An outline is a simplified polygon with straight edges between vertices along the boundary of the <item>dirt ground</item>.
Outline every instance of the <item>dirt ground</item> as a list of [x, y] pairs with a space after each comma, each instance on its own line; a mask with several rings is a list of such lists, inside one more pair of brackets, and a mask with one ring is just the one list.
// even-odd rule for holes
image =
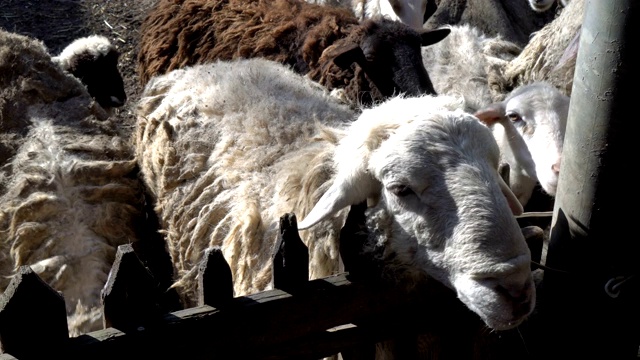
[[128, 100], [124, 106], [116, 110], [115, 116], [121, 117], [123, 121], [123, 126], [133, 126], [134, 122], [133, 109], [142, 89], [139, 85], [135, 69], [135, 64], [139, 34], [138, 29], [145, 13], [155, 4], [156, 0], [0, 0], [0, 28], [10, 31], [42, 40], [52, 54], [56, 55], [67, 45], [77, 38], [94, 34], [107, 36], [120, 52], [120, 70], [123, 77], [127, 92]]

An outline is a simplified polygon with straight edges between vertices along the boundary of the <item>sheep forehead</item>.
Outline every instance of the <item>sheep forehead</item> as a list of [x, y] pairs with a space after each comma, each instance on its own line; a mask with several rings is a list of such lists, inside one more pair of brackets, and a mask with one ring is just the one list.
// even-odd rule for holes
[[466, 164], [474, 168], [480, 167], [484, 169], [497, 168], [499, 153], [498, 147], [489, 129], [482, 125], [474, 118], [460, 112], [442, 112], [423, 119], [418, 119], [401, 125], [394, 129], [372, 154], [369, 167], [379, 179], [385, 178], [391, 181], [405, 181], [418, 185], [426, 175], [437, 171], [446, 172], [451, 172]]
[[513, 111], [518, 113], [529, 123], [533, 123], [536, 128], [546, 127], [551, 133], [564, 134], [568, 112], [569, 102], [569, 98], [550, 85], [542, 84], [530, 84], [517, 89], [505, 99], [506, 104], [505, 109], [507, 113]]

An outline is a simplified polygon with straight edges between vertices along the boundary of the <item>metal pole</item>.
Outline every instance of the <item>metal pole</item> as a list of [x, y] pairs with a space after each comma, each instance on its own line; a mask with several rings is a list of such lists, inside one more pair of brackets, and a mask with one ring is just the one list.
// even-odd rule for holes
[[640, 141], [636, 126], [640, 119], [640, 75], [640, 59], [637, 46], [640, 35], [640, 0], [585, 0], [586, 4], [575, 73], [558, 190], [556, 198], [546, 265], [551, 268], [563, 270], [569, 274], [546, 270], [538, 292], [540, 324], [538, 350], [541, 359], [637, 359], [640, 331], [639, 300], [640, 236], [634, 230], [638, 201], [638, 190], [636, 176]]

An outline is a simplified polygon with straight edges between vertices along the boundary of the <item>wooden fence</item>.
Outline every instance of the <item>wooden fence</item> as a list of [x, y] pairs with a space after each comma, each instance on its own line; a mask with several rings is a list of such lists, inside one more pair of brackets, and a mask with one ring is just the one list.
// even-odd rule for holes
[[[460, 340], [466, 336], [473, 337], [472, 333], [464, 333], [460, 323], [482, 325], [478, 318], [464, 307], [452, 291], [436, 284], [438, 296], [434, 296], [433, 283], [428, 291], [404, 291], [375, 279], [379, 270], [375, 263], [358, 257], [362, 234], [358, 232], [362, 209], [351, 211], [341, 235], [341, 252], [346, 269], [353, 271], [322, 279], [308, 281], [308, 250], [299, 237], [295, 215], [287, 214], [281, 218], [279, 248], [274, 260], [274, 289], [247, 296], [233, 297], [231, 271], [218, 248], [209, 249], [199, 268], [199, 306], [163, 314], [155, 293], [156, 281], [139, 259], [131, 245], [120, 245], [108, 280], [103, 290], [104, 329], [72, 338], [68, 337], [64, 298], [44, 282], [27, 266], [21, 267], [0, 299], [0, 359], [39, 359], [46, 357], [73, 359], [131, 359], [152, 358], [217, 359], [231, 356], [241, 359], [316, 359], [340, 353], [344, 359], [372, 359], [376, 342], [393, 339], [400, 341], [396, 352], [405, 358], [412, 358], [417, 349], [417, 334], [430, 332], [437, 328], [442, 337], [456, 340], [438, 350], [456, 359], [473, 358], [473, 345], [461, 346]], [[493, 340], [521, 344], [520, 336], [506, 332]]]

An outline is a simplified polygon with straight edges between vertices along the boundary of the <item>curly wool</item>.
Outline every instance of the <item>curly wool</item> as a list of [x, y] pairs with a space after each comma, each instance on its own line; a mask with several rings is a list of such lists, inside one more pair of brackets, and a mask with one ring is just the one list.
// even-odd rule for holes
[[506, 63], [496, 64], [490, 72], [489, 81], [495, 101], [500, 101], [512, 90], [522, 85], [538, 81], [545, 81], [551, 84], [564, 94], [570, 97], [576, 62], [576, 56], [577, 49], [568, 49], [572, 41], [580, 32], [584, 15], [585, 4], [583, 0], [571, 0], [554, 20], [535, 33], [523, 50], [516, 58]]
[[106, 113], [91, 97], [81, 82], [54, 63], [42, 43], [30, 38], [0, 31], [0, 82], [0, 112], [2, 116], [0, 136], [9, 140], [2, 161], [0, 211], [0, 289], [5, 289], [14, 271], [20, 266], [28, 265], [49, 285], [63, 294], [67, 309], [69, 333], [73, 336], [102, 328], [101, 290], [107, 279], [118, 245], [137, 242], [140, 223], [144, 218], [143, 186], [137, 178], [137, 167], [127, 135], [120, 133], [121, 124]]
[[[163, 0], [150, 12], [141, 25], [141, 38], [137, 69], [141, 84], [145, 85], [152, 77], [192, 65], [239, 58], [261, 57], [280, 62], [332, 90], [356, 107], [375, 103], [389, 96], [388, 92], [398, 91], [411, 92], [431, 92], [432, 87], [425, 70], [420, 68], [418, 47], [421, 40], [418, 32], [401, 23], [386, 19], [370, 20], [359, 22], [349, 9], [316, 5], [294, 0], [255, 1], [237, 0], [213, 1], [191, 0]], [[353, 47], [366, 47], [367, 57], [381, 51], [387, 56], [379, 56], [367, 73], [360, 65], [340, 66], [333, 61]], [[391, 77], [383, 81], [395, 83], [395, 87], [378, 88], [370, 77], [372, 72], [377, 77]], [[403, 78], [398, 81], [389, 61], [401, 61], [402, 74], [396, 75]], [[395, 54], [394, 46], [404, 49], [412, 47], [409, 54]]]
[[[244, 61], [252, 64], [247, 71], [239, 74], [234, 62], [215, 62], [216, 70], [200, 65], [156, 77], [146, 87], [138, 107], [136, 142], [137, 154], [145, 181], [156, 202], [155, 206], [175, 268], [176, 285], [187, 307], [196, 305], [196, 268], [206, 248], [219, 245], [232, 269], [236, 296], [262, 291], [271, 287], [271, 261], [278, 233], [278, 218], [295, 208], [304, 214], [311, 209], [321, 194], [332, 171], [327, 164], [339, 134], [325, 128], [319, 137], [313, 135], [318, 126], [315, 120], [322, 120], [324, 124], [347, 124], [356, 116], [352, 110], [330, 98], [325, 89], [272, 61], [257, 58]], [[302, 236], [310, 251], [310, 276], [316, 278], [330, 275], [338, 270], [338, 244], [333, 240], [339, 236], [339, 223], [346, 215], [336, 217], [334, 227], [312, 229]], [[299, 148], [305, 148], [293, 162], [306, 163], [306, 167], [288, 166], [285, 154]], [[276, 106], [261, 95], [264, 91], [277, 95], [281, 103]], [[206, 86], [192, 86], [196, 83], [210, 84]], [[265, 223], [263, 219], [272, 219], [273, 223]]]

